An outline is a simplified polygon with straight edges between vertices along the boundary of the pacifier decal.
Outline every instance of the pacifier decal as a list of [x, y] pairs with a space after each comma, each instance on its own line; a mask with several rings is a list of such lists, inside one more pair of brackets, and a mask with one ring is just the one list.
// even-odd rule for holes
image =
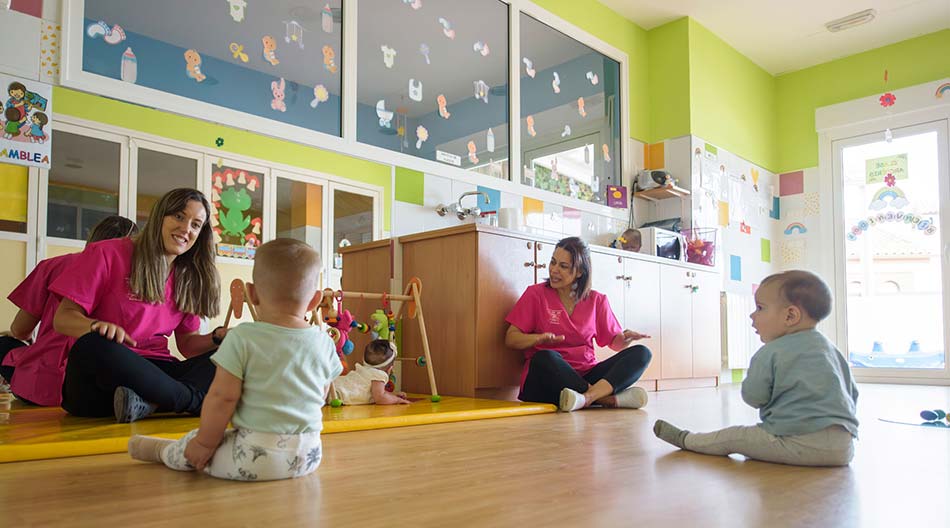
[[329, 4], [327, 3], [322, 10], [321, 21], [322, 30], [327, 33], [333, 33], [333, 16], [332, 11]]
[[586, 117], [587, 114], [585, 108], [585, 104], [584, 99], [583, 97], [579, 97], [577, 101], [579, 114], [583, 117]]
[[449, 119], [450, 115], [447, 109], [447, 102], [444, 94], [440, 94], [437, 98], [437, 102], [439, 109], [439, 115], [445, 119]]
[[476, 99], [480, 99], [487, 104], [488, 100], [489, 87], [483, 80], [473, 81], [474, 89], [474, 96]]
[[386, 128], [391, 128], [391, 121], [393, 117], [394, 113], [392, 111], [386, 110], [385, 105], [385, 99], [380, 99], [376, 105], [376, 112], [379, 119], [379, 126]]
[[477, 149], [474, 141], [469, 141], [467, 145], [468, 151], [468, 158], [470, 162], [474, 164], [480, 162], [476, 154]]
[[323, 45], [322, 52], [324, 56], [324, 67], [331, 73], [336, 73], [338, 69], [335, 63], [335, 53], [333, 49], [328, 45]]
[[415, 145], [417, 149], [421, 149], [422, 144], [428, 139], [429, 133], [427, 129], [423, 126], [419, 125], [416, 130], [417, 141]]
[[415, 79], [409, 79], [408, 88], [408, 94], [410, 99], [417, 102], [421, 102], [423, 99], [423, 85], [422, 81], [415, 81]]
[[249, 60], [248, 54], [244, 52], [244, 46], [239, 44], [235, 42], [231, 42], [229, 46], [229, 50], [232, 54], [233, 58], [238, 59], [245, 63], [247, 63]]
[[552, 86], [554, 93], [559, 94], [560, 92], [560, 78], [558, 73], [557, 72], [553, 72], [553, 77]]
[[186, 61], [186, 75], [200, 83], [207, 77], [202, 73], [200, 68], [202, 60], [198, 52], [192, 48], [184, 52], [184, 57]]
[[422, 43], [421, 45], [420, 43], [419, 51], [424, 57], [427, 65], [431, 64], [429, 55], [430, 51], [430, 49], [428, 45], [424, 43]]
[[319, 84], [314, 87], [313, 93], [315, 98], [309, 103], [312, 108], [317, 108], [318, 104], [325, 102], [329, 99], [329, 92], [323, 84]]
[[603, 144], [602, 146], [602, 150], [604, 157], [604, 161], [606, 162], [610, 162], [611, 158], [609, 152], [609, 148], [607, 144]]
[[276, 40], [272, 36], [266, 35], [262, 38], [263, 51], [262, 52], [264, 59], [274, 66], [278, 65], [280, 61], [276, 57]]
[[450, 39], [454, 39], [456, 34], [452, 27], [451, 23], [443, 17], [439, 17], [438, 21], [442, 26], [444, 35]]
[[528, 115], [526, 118], [526, 125], [528, 133], [531, 137], [536, 137], [536, 131], [534, 127], [534, 119], [532, 115]]
[[570, 125], [565, 125], [561, 134], [561, 138], [570, 136], [572, 132]]
[[593, 73], [592, 71], [588, 71], [586, 75], [586, 77], [590, 82], [592, 85], [596, 85], [599, 83], [599, 79], [597, 74]]
[[396, 50], [384, 44], [380, 48], [383, 54], [383, 60], [386, 67], [391, 69], [394, 64], [394, 59], [397, 53]]
[[481, 41], [476, 41], [473, 46], [473, 51], [479, 53], [483, 56], [488, 56], [490, 53], [489, 46]]
[[522, 61], [525, 65], [525, 71], [529, 77], [534, 78], [536, 74], [536, 70], [534, 68], [533, 61], [525, 56]]
[[243, 21], [245, 17], [245, 9], [247, 4], [245, 0], [227, 0], [230, 6], [229, 13], [233, 20], [239, 23]]

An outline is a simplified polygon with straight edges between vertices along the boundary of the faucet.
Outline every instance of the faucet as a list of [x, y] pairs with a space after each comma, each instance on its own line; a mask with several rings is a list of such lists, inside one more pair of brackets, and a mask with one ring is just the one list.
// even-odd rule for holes
[[444, 216], [450, 212], [455, 214], [460, 220], [464, 220], [469, 217], [477, 218], [481, 213], [481, 209], [477, 206], [477, 199], [475, 207], [469, 208], [463, 208], [460, 201], [465, 197], [471, 195], [483, 195], [486, 204], [490, 203], [490, 198], [485, 192], [479, 191], [470, 191], [461, 194], [457, 201], [448, 205], [440, 204], [436, 207], [436, 211], [440, 216]]

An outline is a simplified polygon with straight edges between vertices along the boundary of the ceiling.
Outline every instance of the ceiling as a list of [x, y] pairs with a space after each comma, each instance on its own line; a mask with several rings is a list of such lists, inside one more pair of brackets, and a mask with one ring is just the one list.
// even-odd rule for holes
[[[604, 4], [638, 25], [648, 30], [688, 15], [764, 69], [774, 75], [798, 70], [950, 27], [950, 0], [799, 0], [792, 2], [780, 0], [599, 0]], [[868, 24], [836, 33], [830, 33], [824, 28], [824, 23], [870, 8], [877, 10], [877, 17]]]

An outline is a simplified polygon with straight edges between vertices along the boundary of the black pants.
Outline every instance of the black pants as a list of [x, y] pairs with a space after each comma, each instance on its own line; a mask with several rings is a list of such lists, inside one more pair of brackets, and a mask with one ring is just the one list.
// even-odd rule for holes
[[76, 341], [69, 353], [63, 390], [62, 407], [71, 414], [78, 416], [96, 417], [113, 416], [113, 395], [116, 388], [122, 386], [130, 388], [145, 400], [158, 405], [157, 412], [177, 412], [198, 415], [204, 398], [214, 377], [215, 366], [210, 360], [211, 352], [181, 362], [156, 360], [144, 358], [123, 345], [108, 340], [96, 333], [89, 333]]
[[560, 391], [566, 387], [581, 393], [587, 392], [589, 386], [602, 379], [607, 380], [614, 389], [614, 394], [628, 388], [639, 379], [651, 361], [652, 354], [648, 348], [642, 345], [634, 345], [599, 363], [583, 376], [577, 373], [558, 352], [550, 350], [540, 350], [531, 358], [527, 375], [519, 397], [521, 401], [559, 404]]
[[[9, 352], [13, 349], [26, 346], [26, 344], [21, 341], [9, 336], [0, 336], [0, 364]], [[11, 366], [4, 366], [0, 365], [0, 374], [8, 383], [12, 380], [15, 368]]]

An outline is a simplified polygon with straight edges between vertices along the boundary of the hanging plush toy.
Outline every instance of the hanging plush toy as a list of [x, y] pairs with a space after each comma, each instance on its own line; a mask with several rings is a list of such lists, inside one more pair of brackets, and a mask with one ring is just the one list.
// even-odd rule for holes
[[370, 315], [370, 320], [372, 321], [371, 328], [372, 334], [374, 339], [382, 339], [387, 340], [390, 338], [389, 323], [386, 313], [381, 309], [377, 309], [374, 313]]
[[336, 336], [334, 336], [337, 352], [344, 366], [344, 372], [350, 370], [344, 356], [351, 354], [354, 348], [353, 342], [348, 337], [354, 319], [351, 313], [347, 310], [343, 309], [342, 300], [342, 292], [338, 292], [337, 297], [337, 308], [333, 310], [332, 305], [327, 307], [324, 311], [323, 318], [325, 323], [335, 330]]

